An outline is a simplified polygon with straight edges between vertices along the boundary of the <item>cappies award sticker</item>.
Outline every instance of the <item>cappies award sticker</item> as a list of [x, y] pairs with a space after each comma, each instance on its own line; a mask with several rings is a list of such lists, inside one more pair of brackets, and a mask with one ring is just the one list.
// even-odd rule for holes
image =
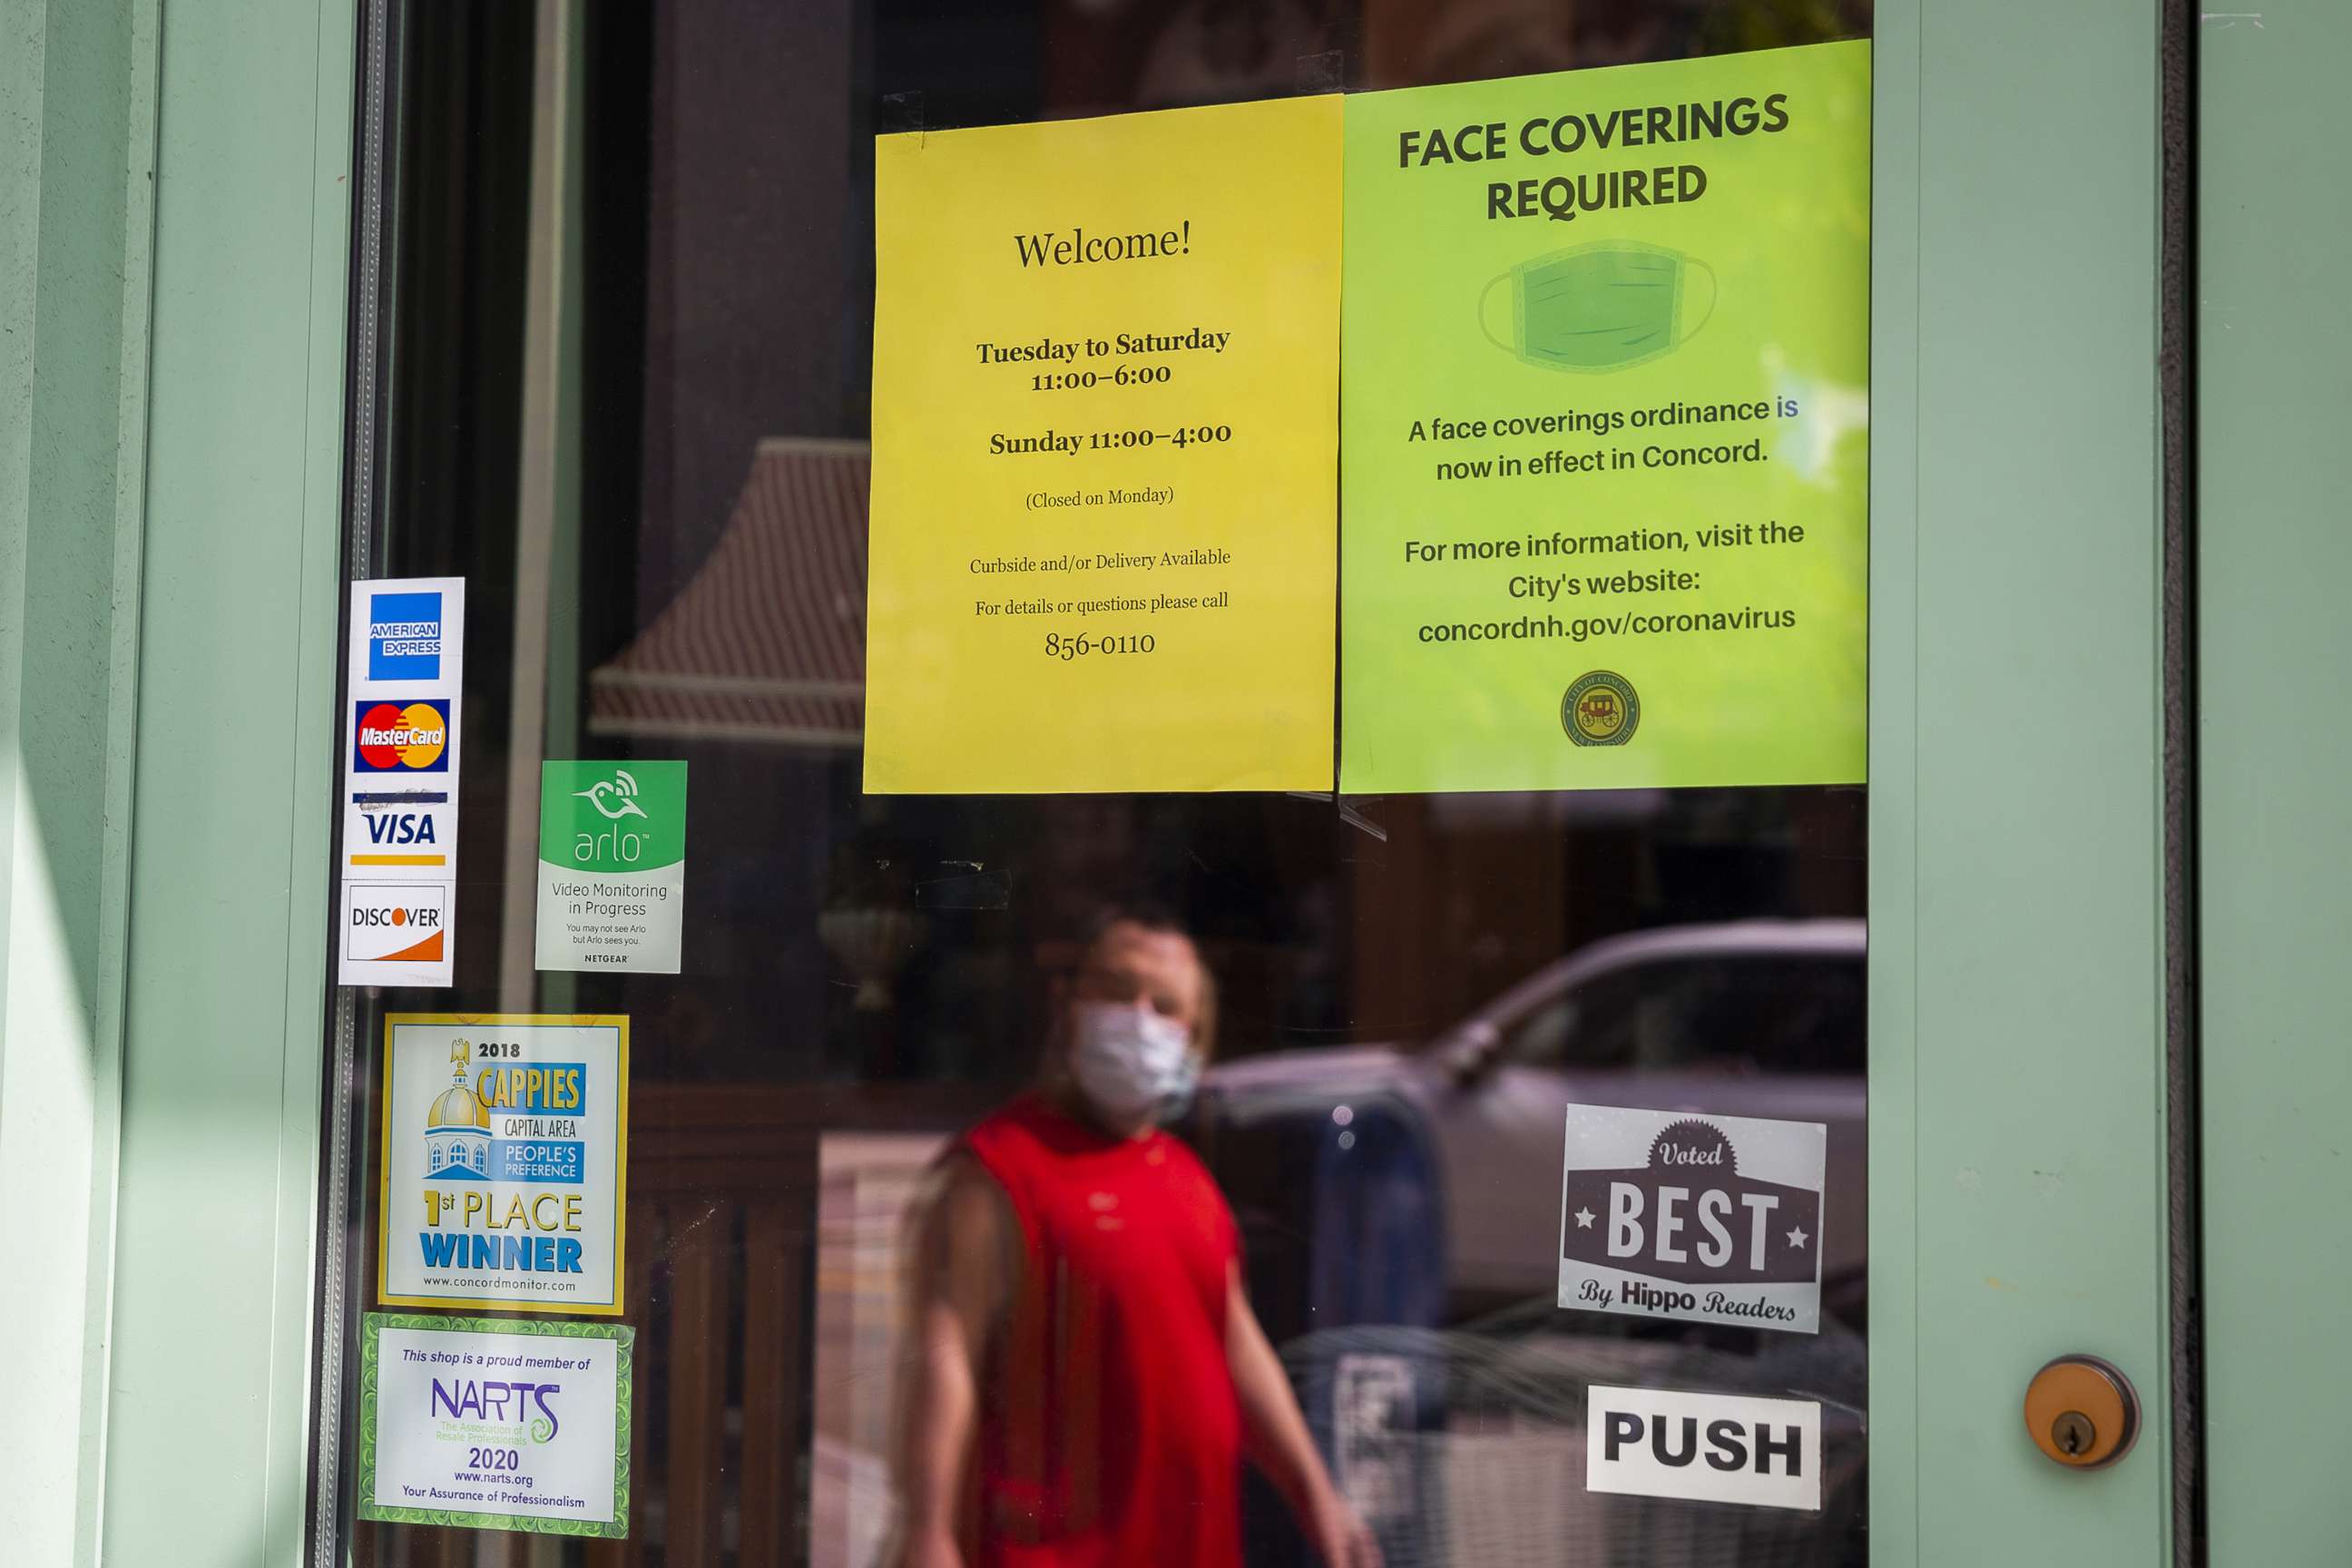
[[381, 1304], [443, 1309], [459, 1307], [611, 1316], [620, 1313], [626, 1208], [628, 1021], [623, 1015], [393, 1014], [385, 1021], [378, 1223], [378, 1289]]
[[1573, 1104], [1567, 1108], [1558, 1306], [1566, 1309], [1739, 1325], [1809, 1333], [1819, 1331], [1826, 1131], [1825, 1124]]

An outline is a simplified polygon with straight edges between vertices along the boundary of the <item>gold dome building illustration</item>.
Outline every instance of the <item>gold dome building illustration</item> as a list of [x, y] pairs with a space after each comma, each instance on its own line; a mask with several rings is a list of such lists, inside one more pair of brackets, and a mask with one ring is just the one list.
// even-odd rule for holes
[[434, 1100], [425, 1116], [426, 1173], [428, 1179], [486, 1180], [490, 1137], [488, 1110], [466, 1080], [470, 1057], [470, 1042], [460, 1039], [452, 1042], [453, 1084]]

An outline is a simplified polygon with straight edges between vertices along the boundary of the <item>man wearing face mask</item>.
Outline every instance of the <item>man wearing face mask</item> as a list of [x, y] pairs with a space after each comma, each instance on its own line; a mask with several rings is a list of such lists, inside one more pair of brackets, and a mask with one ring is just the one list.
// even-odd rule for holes
[[902, 1568], [1239, 1568], [1239, 1468], [1245, 1451], [1289, 1501], [1310, 1542], [1332, 1568], [1378, 1568], [1377, 1546], [1329, 1482], [1282, 1368], [1242, 1291], [1235, 1229], [1223, 1198], [1199, 1161], [1159, 1124], [1182, 1110], [1214, 1038], [1215, 985], [1189, 937], [1171, 922], [1126, 913], [1104, 919], [1073, 977], [1055, 989], [1057, 1020], [1040, 1086], [972, 1128], [940, 1168], [937, 1194], [920, 1216], [914, 1248], [914, 1312], [900, 1454]]

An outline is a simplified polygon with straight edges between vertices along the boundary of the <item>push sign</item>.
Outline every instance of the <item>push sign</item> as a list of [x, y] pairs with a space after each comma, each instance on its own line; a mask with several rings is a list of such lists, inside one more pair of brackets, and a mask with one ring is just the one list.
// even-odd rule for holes
[[1594, 1384], [1589, 1386], [1586, 1483], [1589, 1491], [1819, 1510], [1822, 1493], [1822, 1407], [1817, 1402]]
[[1567, 1110], [1558, 1304], [1562, 1308], [1732, 1324], [1809, 1333], [1819, 1331], [1822, 1196], [1827, 1142], [1824, 1124], [1572, 1105]]

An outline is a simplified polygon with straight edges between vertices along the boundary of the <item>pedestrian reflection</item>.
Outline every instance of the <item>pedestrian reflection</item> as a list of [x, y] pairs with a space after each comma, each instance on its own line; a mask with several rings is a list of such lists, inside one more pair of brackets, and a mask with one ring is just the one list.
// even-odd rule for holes
[[1236, 1229], [1223, 1194], [1196, 1157], [1160, 1126], [1183, 1108], [1214, 1045], [1216, 987], [1192, 941], [1175, 921], [1147, 910], [1120, 910], [1099, 919], [1075, 974], [1055, 986], [1053, 1031], [1038, 1085], [969, 1130], [939, 1165], [912, 1229], [912, 1295], [898, 1472], [903, 1513], [891, 1562], [908, 1568], [1139, 1564], [1223, 1568], [1241, 1563], [1240, 1468], [1246, 1453], [1290, 1505], [1308, 1540], [1335, 1568], [1378, 1568], [1378, 1548], [1327, 1475], [1285, 1373], [1242, 1289]]

